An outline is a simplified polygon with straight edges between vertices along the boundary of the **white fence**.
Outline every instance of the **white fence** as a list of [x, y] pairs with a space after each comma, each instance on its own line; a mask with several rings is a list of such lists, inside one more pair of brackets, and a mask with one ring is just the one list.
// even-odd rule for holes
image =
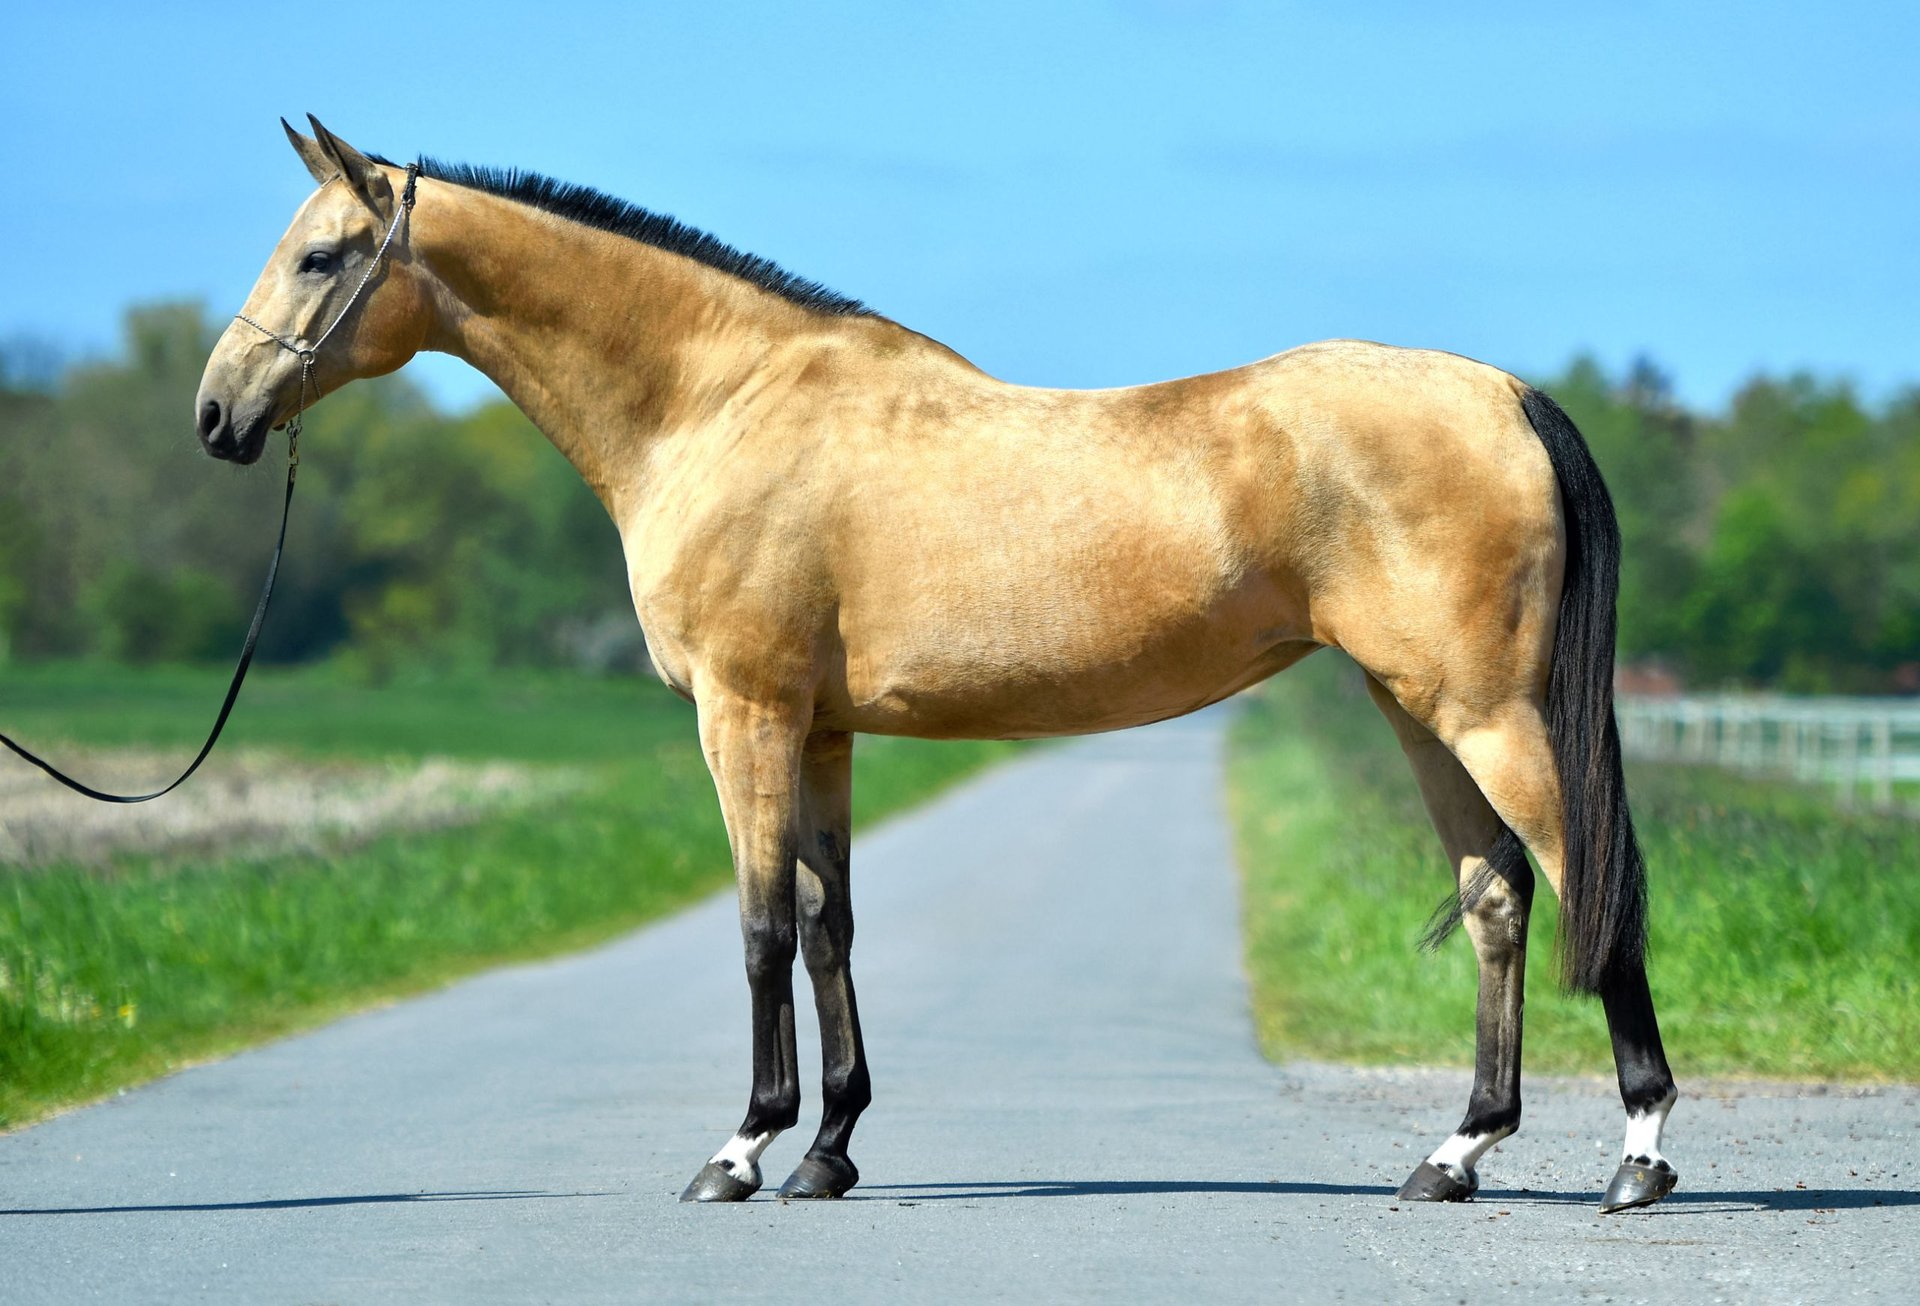
[[1833, 787], [1840, 805], [1850, 808], [1863, 801], [1882, 811], [1904, 807], [1920, 814], [1920, 719], [1920, 699], [1717, 695], [1654, 696], [1622, 694], [1616, 703], [1623, 745], [1628, 757], [1713, 765], [1749, 773], [1770, 774]]

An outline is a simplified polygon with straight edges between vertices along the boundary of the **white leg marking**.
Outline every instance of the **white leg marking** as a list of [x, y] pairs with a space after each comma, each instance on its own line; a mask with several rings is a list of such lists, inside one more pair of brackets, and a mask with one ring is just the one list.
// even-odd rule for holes
[[1477, 1185], [1476, 1167], [1479, 1159], [1498, 1142], [1509, 1135], [1505, 1133], [1465, 1134], [1455, 1133], [1444, 1142], [1428, 1158], [1429, 1163], [1452, 1174], [1455, 1178], [1470, 1185]]
[[1623, 1153], [1623, 1163], [1650, 1164], [1658, 1168], [1672, 1169], [1661, 1151], [1662, 1134], [1667, 1118], [1677, 1099], [1677, 1091], [1647, 1111], [1630, 1114], [1627, 1123]]
[[743, 1182], [757, 1186], [762, 1182], [758, 1164], [760, 1157], [775, 1135], [770, 1132], [757, 1135], [734, 1135], [711, 1160], [713, 1164], [721, 1166]]

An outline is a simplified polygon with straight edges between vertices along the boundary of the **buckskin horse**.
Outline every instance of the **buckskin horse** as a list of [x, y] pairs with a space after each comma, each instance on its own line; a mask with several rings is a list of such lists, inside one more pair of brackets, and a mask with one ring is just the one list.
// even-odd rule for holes
[[835, 1198], [858, 1182], [848, 1140], [872, 1093], [850, 973], [850, 759], [855, 732], [947, 739], [1063, 736], [1153, 723], [1217, 702], [1328, 645], [1350, 654], [1399, 739], [1456, 875], [1457, 907], [1479, 964], [1475, 1078], [1463, 1123], [1411, 1174], [1401, 1198], [1461, 1201], [1477, 1189], [1476, 1162], [1519, 1124], [1522, 988], [1534, 860], [1562, 903], [1560, 954], [1565, 982], [1603, 1001], [1627, 1117], [1624, 1161], [1601, 1201], [1607, 1211], [1658, 1201], [1676, 1182], [1659, 1142], [1675, 1094], [1645, 976], [1645, 874], [1626, 803], [1612, 698], [1619, 536], [1611, 500], [1583, 439], [1554, 401], [1503, 371], [1451, 354], [1343, 340], [1309, 344], [1233, 370], [1127, 389], [1031, 389], [993, 379], [941, 344], [664, 215], [532, 173], [423, 161], [405, 168], [349, 146], [314, 120], [312, 138], [281, 124], [317, 183], [211, 356], [196, 401], [197, 432], [210, 455], [249, 464], [310, 399], [434, 349], [461, 357], [496, 382], [574, 465], [618, 526], [645, 641], [660, 678], [692, 702], [732, 848], [751, 1002], [752, 1090], [744, 1122], [683, 1193], [684, 1200], [741, 1201], [761, 1187], [759, 1156], [799, 1115], [792, 986], [796, 951], [811, 978], [824, 1047], [820, 1132], [779, 1195]]

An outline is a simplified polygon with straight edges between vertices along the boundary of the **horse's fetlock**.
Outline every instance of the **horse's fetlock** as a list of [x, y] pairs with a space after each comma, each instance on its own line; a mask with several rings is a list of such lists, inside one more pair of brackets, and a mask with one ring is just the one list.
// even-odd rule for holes
[[1483, 1147], [1489, 1147], [1517, 1133], [1521, 1122], [1521, 1105], [1516, 1099], [1511, 1101], [1491, 1101], [1470, 1103], [1469, 1111], [1453, 1137], [1478, 1140]]
[[1629, 1116], [1644, 1116], [1657, 1114], [1663, 1119], [1670, 1113], [1678, 1098], [1677, 1087], [1669, 1075], [1651, 1068], [1635, 1067], [1631, 1073], [1622, 1077], [1622, 1099]]
[[846, 1068], [827, 1071], [823, 1076], [823, 1097], [829, 1106], [844, 1111], [858, 1113], [871, 1104], [871, 1082], [869, 1072], [863, 1064], [856, 1064]]
[[775, 1134], [791, 1129], [799, 1122], [800, 1095], [796, 1087], [790, 1090], [778, 1089], [768, 1092], [755, 1092], [752, 1096], [746, 1122], [740, 1132], [748, 1135]]

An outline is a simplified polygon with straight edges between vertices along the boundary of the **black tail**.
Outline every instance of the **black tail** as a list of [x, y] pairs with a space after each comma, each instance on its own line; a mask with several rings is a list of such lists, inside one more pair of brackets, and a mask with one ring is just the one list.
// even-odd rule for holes
[[1547, 722], [1562, 790], [1563, 868], [1559, 943], [1564, 982], [1575, 991], [1598, 992], [1612, 980], [1638, 971], [1644, 964], [1647, 895], [1644, 863], [1628, 809], [1613, 695], [1620, 534], [1611, 497], [1583, 437], [1560, 407], [1546, 395], [1529, 387], [1521, 397], [1523, 410], [1545, 448], [1560, 486], [1566, 538], [1565, 573], [1547, 699]]

